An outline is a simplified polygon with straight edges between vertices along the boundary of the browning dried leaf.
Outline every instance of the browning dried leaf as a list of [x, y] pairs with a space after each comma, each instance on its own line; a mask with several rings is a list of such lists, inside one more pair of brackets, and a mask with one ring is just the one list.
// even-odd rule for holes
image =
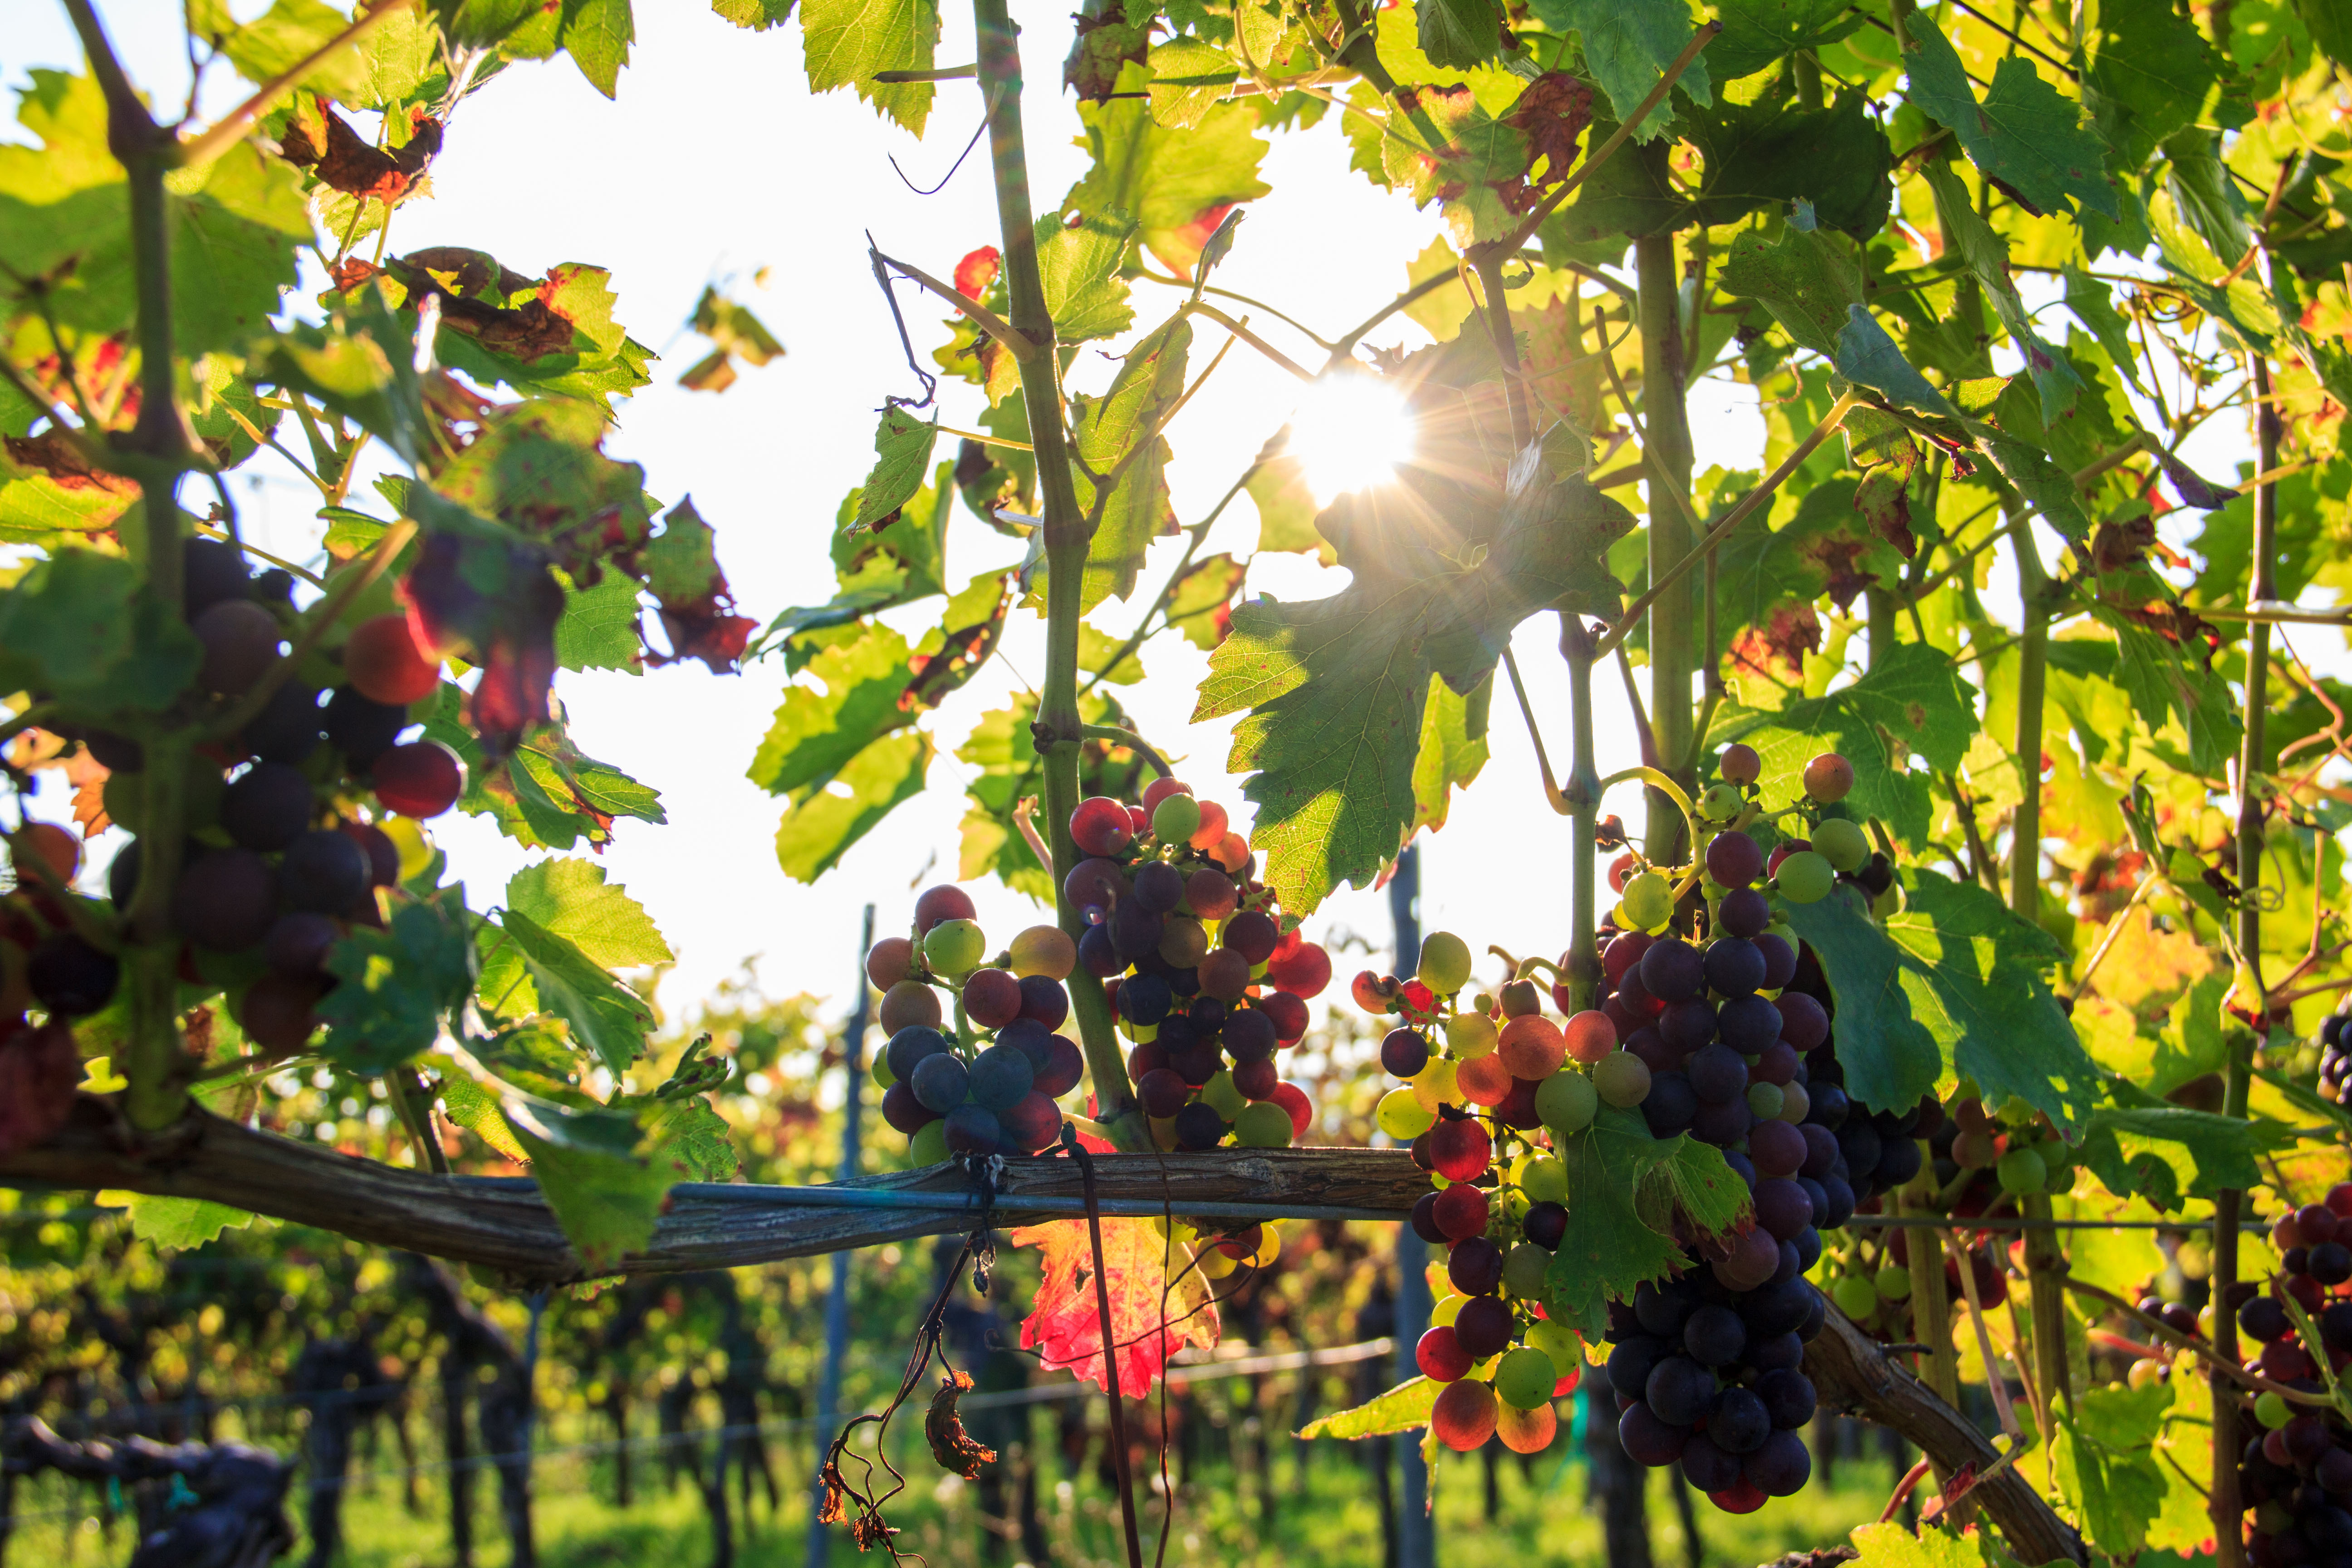
[[321, 100], [308, 94], [280, 140], [280, 153], [289, 162], [310, 170], [323, 184], [352, 196], [394, 204], [406, 195], [443, 144], [442, 122], [430, 117], [419, 117], [408, 142], [388, 153], [370, 143]]
[[925, 1434], [935, 1461], [945, 1470], [967, 1479], [977, 1479], [982, 1467], [996, 1460], [996, 1453], [971, 1437], [956, 1408], [961, 1394], [973, 1386], [971, 1377], [959, 1371], [950, 1371], [935, 1393], [925, 1419]]

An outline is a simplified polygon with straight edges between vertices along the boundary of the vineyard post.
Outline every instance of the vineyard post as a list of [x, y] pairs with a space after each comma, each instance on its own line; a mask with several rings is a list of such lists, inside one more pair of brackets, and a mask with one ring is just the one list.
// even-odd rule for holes
[[[109, 148], [126, 169], [136, 290], [141, 408], [131, 437], [110, 456], [139, 482], [143, 536], [127, 542], [144, 560], [147, 591], [173, 615], [183, 614], [184, 574], [177, 489], [182, 477], [194, 464], [195, 443], [179, 403], [173, 372], [169, 200], [163, 182], [179, 152], [176, 133], [150, 115], [119, 63], [89, 0], [66, 0], [66, 6], [107, 103]], [[168, 903], [178, 874], [185, 807], [184, 790], [189, 735], [184, 730], [145, 735], [140, 878], [122, 922], [131, 1018], [125, 1103], [133, 1128], [156, 1132], [178, 1121], [187, 1102], [177, 1016], [177, 943], [170, 940]]]
[[[1652, 583], [1661, 582], [1691, 552], [1696, 542], [1681, 502], [1688, 494], [1693, 455], [1686, 417], [1675, 245], [1671, 233], [1636, 239], [1638, 311], [1643, 357], [1642, 416], [1648, 467], [1648, 564]], [[1694, 666], [1691, 584], [1686, 575], [1657, 596], [1650, 610], [1648, 653], [1652, 670], [1651, 722], [1654, 764], [1687, 788], [1691, 780], [1693, 716], [1691, 681]], [[1664, 867], [1680, 862], [1685, 816], [1671, 797], [1649, 786], [1643, 847], [1650, 860]]]
[[[1415, 1351], [1433, 1306], [1427, 1277], [1428, 1245], [1409, 1223], [1398, 1226], [1396, 1253], [1399, 1279], [1393, 1307], [1395, 1374], [1401, 1384], [1421, 1375]], [[1433, 1527], [1428, 1505], [1429, 1471], [1420, 1448], [1408, 1436], [1394, 1444], [1402, 1479], [1396, 1519], [1397, 1568], [1433, 1568], [1435, 1559]], [[1411, 975], [1417, 964], [1421, 942], [1417, 903], [1420, 889], [1418, 844], [1408, 844], [1399, 855], [1387, 889], [1394, 933], [1394, 973], [1401, 977]]]
[[[2236, 838], [2238, 970], [2232, 985], [2238, 1008], [2254, 1020], [2249, 1038], [2231, 1041], [2225, 1083], [2223, 1114], [2242, 1121], [2247, 1117], [2252, 1051], [2263, 1037], [2269, 1008], [2261, 955], [2260, 888], [2267, 813], [2257, 784], [2264, 764], [2270, 624], [2257, 619], [2249, 626], [2242, 744], [2237, 769], [2239, 808]], [[2209, 1496], [2220, 1568], [2243, 1568], [2237, 1456], [2240, 1447], [2240, 1394], [2221, 1369], [2239, 1361], [2236, 1318], [2229, 1299], [2237, 1278], [2242, 1191], [2224, 1188], [2216, 1196], [2210, 1287], [2214, 1310], [2212, 1339], [2217, 1362], [2210, 1375], [2214, 1458]], [[2249, 602], [2261, 605], [2276, 597], [2274, 562], [2277, 513], [2276, 483], [2267, 479], [2255, 488]], [[2256, 407], [2257, 473], [2269, 476], [2278, 468], [2282, 432], [2267, 360], [2256, 353], [2250, 366]]]
[[[865, 975], [863, 959], [874, 945], [876, 906], [870, 902], [864, 907], [856, 986], [858, 998], [845, 1029], [843, 1044], [845, 1079], [844, 1121], [839, 1181], [851, 1182], [859, 1173], [861, 1089], [865, 1075], [864, 1045], [870, 1019], [873, 992]], [[850, 1252], [846, 1249], [833, 1253], [825, 1323], [825, 1361], [821, 1368], [815, 1428], [821, 1438], [835, 1429], [844, 1363], [849, 1341]], [[823, 1568], [828, 1559], [831, 1527], [822, 1519], [825, 1486], [822, 1474], [824, 1449], [821, 1439], [804, 1561], [808, 1568]]]
[[[1058, 923], [1075, 940], [1084, 933], [1084, 920], [1063, 884], [1079, 859], [1069, 822], [1078, 801], [1083, 723], [1077, 707], [1077, 653], [1085, 569], [1093, 531], [1077, 498], [1063, 416], [1059, 352], [1036, 254], [1022, 119], [1018, 30], [1009, 16], [1007, 0], [974, 0], [980, 85], [992, 106], [989, 131], [1011, 324], [1029, 346], [1016, 352], [1037, 479], [1047, 572], [1047, 653], [1035, 737], [1045, 773], [1045, 805]], [[1151, 1148], [1117, 1041], [1107, 996], [1099, 980], [1081, 964], [1067, 978], [1097, 1116], [1111, 1131], [1118, 1147], [1133, 1152]]]

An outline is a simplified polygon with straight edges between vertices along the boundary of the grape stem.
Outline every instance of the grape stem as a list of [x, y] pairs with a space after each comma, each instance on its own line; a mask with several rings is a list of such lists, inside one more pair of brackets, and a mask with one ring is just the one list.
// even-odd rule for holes
[[1619, 771], [1596, 781], [1596, 801], [1615, 784], [1640, 780], [1664, 795], [1681, 811], [1689, 842], [1696, 847], [1699, 840], [1697, 816], [1688, 795], [1678, 783], [1661, 769], [1645, 764], [1638, 764]]
[[2319, 1406], [2334, 1406], [2337, 1401], [2325, 1394], [2316, 1394], [2287, 1386], [2227, 1361], [2200, 1338], [2179, 1331], [2162, 1320], [2138, 1310], [2120, 1296], [2068, 1275], [2063, 1280], [2065, 1289], [2103, 1302], [2160, 1337], [2160, 1342], [2190, 1352], [2207, 1363], [2217, 1377], [2229, 1379], [2258, 1393], [2275, 1393], [2290, 1402]]
[[1136, 751], [1155, 771], [1160, 778], [1172, 778], [1172, 770], [1157, 751], [1131, 731], [1109, 725], [1083, 725], [1077, 732], [1085, 738], [1104, 741]]

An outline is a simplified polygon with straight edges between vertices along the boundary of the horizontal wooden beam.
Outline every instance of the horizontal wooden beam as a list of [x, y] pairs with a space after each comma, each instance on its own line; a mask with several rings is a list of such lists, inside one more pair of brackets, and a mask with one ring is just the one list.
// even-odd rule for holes
[[[200, 1198], [383, 1245], [492, 1268], [528, 1285], [570, 1282], [586, 1273], [531, 1180], [448, 1177], [392, 1166], [197, 1113], [162, 1137], [141, 1142], [105, 1101], [84, 1096], [67, 1127], [46, 1146], [0, 1161], [0, 1183]], [[674, 1188], [650, 1248], [625, 1259], [620, 1273], [664, 1273], [744, 1266], [971, 1229], [987, 1215], [1000, 1227], [1085, 1215], [1079, 1172], [1066, 1157], [1003, 1159], [990, 1199], [975, 1176], [955, 1163], [812, 1188], [688, 1183]], [[1100, 1206], [1104, 1213], [1246, 1220], [1282, 1217], [1406, 1218], [1430, 1182], [1402, 1150], [1317, 1148], [1095, 1156]]]

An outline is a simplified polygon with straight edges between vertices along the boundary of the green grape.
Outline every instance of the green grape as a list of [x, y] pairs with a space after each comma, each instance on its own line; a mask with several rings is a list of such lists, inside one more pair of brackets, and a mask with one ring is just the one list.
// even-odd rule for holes
[[1651, 1089], [1652, 1076], [1647, 1064], [1639, 1057], [1624, 1050], [1616, 1050], [1602, 1058], [1592, 1068], [1591, 1082], [1599, 1098], [1613, 1107], [1623, 1109], [1640, 1105]]
[[1597, 1112], [1600, 1097], [1592, 1080], [1571, 1068], [1555, 1074], [1539, 1084], [1535, 1096], [1535, 1110], [1545, 1125], [1559, 1132], [1574, 1133], [1590, 1125]]
[[877, 1050], [873, 1055], [869, 1068], [871, 1078], [877, 1086], [885, 1089], [891, 1087], [898, 1081], [887, 1062], [887, 1051]]
[[1151, 825], [1153, 835], [1163, 844], [1185, 844], [1200, 829], [1202, 819], [1201, 806], [1194, 797], [1181, 793], [1169, 795], [1152, 811]]
[[1785, 1096], [1781, 1087], [1767, 1081], [1760, 1081], [1751, 1085], [1747, 1091], [1747, 1100], [1751, 1111], [1759, 1121], [1774, 1120], [1780, 1117], [1784, 1107]]
[[1495, 1394], [1503, 1403], [1520, 1409], [1532, 1409], [1549, 1400], [1559, 1376], [1551, 1359], [1543, 1352], [1528, 1345], [1507, 1352], [1500, 1359], [1494, 1374]]
[[1482, 1011], [1458, 1012], [1445, 1020], [1447, 1047], [1455, 1061], [1472, 1060], [1489, 1055], [1498, 1047], [1498, 1030], [1494, 1021]]
[[1532, 1241], [1524, 1241], [1513, 1247], [1506, 1257], [1503, 1279], [1504, 1287], [1510, 1295], [1527, 1300], [1541, 1300], [1548, 1295], [1547, 1276], [1553, 1254]]
[[1424, 942], [1419, 956], [1417, 975], [1420, 981], [1440, 995], [1450, 995], [1459, 991], [1469, 980], [1474, 958], [1466, 942], [1454, 933], [1441, 931], [1431, 934]]
[[1530, 1347], [1542, 1352], [1557, 1370], [1577, 1366], [1581, 1356], [1581, 1343], [1573, 1331], [1555, 1320], [1546, 1319], [1534, 1323], [1527, 1331], [1526, 1342]]
[[2284, 1427], [2294, 1416], [2293, 1408], [2284, 1397], [2275, 1392], [2265, 1392], [2257, 1396], [2254, 1405], [2254, 1415], [2265, 1428], [2274, 1430]]
[[911, 1167], [919, 1168], [936, 1164], [946, 1160], [950, 1154], [945, 1139], [945, 1121], [941, 1120], [927, 1123], [909, 1138], [909, 1163]]
[[1780, 895], [1791, 903], [1809, 904], [1825, 898], [1834, 885], [1835, 872], [1828, 860], [1817, 852], [1803, 850], [1789, 856], [1780, 864], [1775, 880]]
[[1247, 1103], [1233, 1081], [1229, 1071], [1221, 1069], [1202, 1088], [1200, 1098], [1211, 1105], [1229, 1122], [1234, 1120]]
[[1813, 850], [1822, 856], [1838, 872], [1854, 872], [1869, 861], [1871, 851], [1868, 837], [1860, 826], [1847, 819], [1829, 817], [1812, 830], [1810, 838]]
[[1376, 1110], [1376, 1121], [1380, 1130], [1400, 1142], [1409, 1142], [1429, 1129], [1436, 1120], [1434, 1112], [1423, 1105], [1410, 1088], [1398, 1088], [1382, 1096]]
[[1280, 1103], [1269, 1100], [1246, 1105], [1234, 1119], [1234, 1134], [1240, 1146], [1256, 1148], [1286, 1148], [1293, 1141], [1294, 1131], [1289, 1110]]
[[2003, 1191], [2019, 1195], [2040, 1194], [2048, 1180], [2048, 1170], [2041, 1157], [2032, 1148], [2021, 1146], [2013, 1148], [2000, 1158], [1996, 1168], [1997, 1177]]
[[934, 973], [960, 977], [982, 965], [987, 954], [984, 933], [975, 921], [966, 919], [950, 919], [935, 925], [923, 940], [924, 957]]
[[1517, 1175], [1520, 1189], [1529, 1202], [1564, 1202], [1568, 1191], [1568, 1178], [1564, 1163], [1556, 1157], [1531, 1153], [1521, 1163]]
[[1907, 1300], [1912, 1292], [1913, 1283], [1907, 1268], [1888, 1265], [1877, 1270], [1872, 1281], [1876, 1293], [1885, 1300], [1899, 1302]]
[[1716, 784], [1703, 792], [1697, 804], [1700, 816], [1706, 820], [1715, 822], [1727, 822], [1737, 817], [1746, 805], [1745, 795], [1735, 784]]
[[1629, 879], [1621, 897], [1621, 909], [1632, 922], [1629, 930], [1653, 930], [1666, 923], [1673, 912], [1672, 889], [1666, 879], [1655, 872], [1644, 871]]
[[1864, 1279], [1849, 1278], [1840, 1280], [1832, 1289], [1832, 1297], [1841, 1311], [1857, 1322], [1866, 1321], [1878, 1306], [1879, 1296], [1871, 1280]]
[[1469, 1298], [1458, 1293], [1450, 1291], [1433, 1301], [1428, 1321], [1433, 1327], [1453, 1325]]

